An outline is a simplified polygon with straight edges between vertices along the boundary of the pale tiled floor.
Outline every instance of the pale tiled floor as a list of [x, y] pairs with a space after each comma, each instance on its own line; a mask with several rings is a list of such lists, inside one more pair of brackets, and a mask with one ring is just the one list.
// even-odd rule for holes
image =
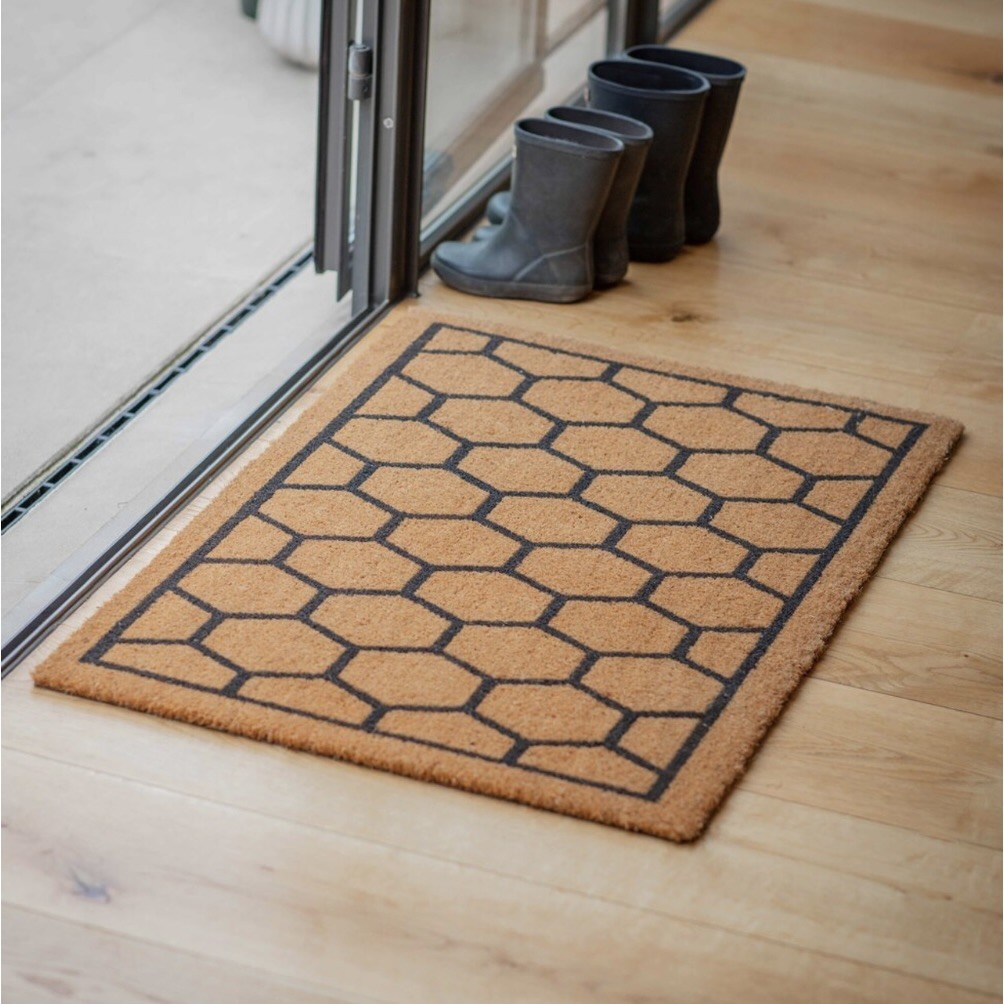
[[157, 401], [4, 536], [3, 633], [5, 640], [79, 574], [193, 468], [281, 383], [314, 353], [350, 318], [348, 302], [336, 303], [332, 276], [318, 277], [310, 268], [301, 272], [175, 384]]
[[240, 15], [238, 0], [12, 0], [4, 5], [4, 265], [3, 493], [5, 497], [60, 453], [308, 239], [312, 228], [317, 76], [282, 62], [260, 39], [255, 24]]

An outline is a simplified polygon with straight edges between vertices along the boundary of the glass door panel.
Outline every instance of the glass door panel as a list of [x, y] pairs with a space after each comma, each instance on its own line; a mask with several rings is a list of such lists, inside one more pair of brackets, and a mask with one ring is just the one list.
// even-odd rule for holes
[[513, 121], [526, 116], [542, 114], [548, 107], [572, 99], [584, 84], [587, 65], [607, 52], [608, 5], [600, 0], [521, 0], [501, 5], [493, 0], [433, 0], [431, 16], [426, 115], [422, 226], [427, 229], [511, 151]]

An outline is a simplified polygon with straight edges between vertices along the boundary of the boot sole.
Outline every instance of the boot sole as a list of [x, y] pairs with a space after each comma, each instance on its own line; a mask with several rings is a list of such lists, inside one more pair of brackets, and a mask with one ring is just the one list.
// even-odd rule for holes
[[504, 280], [483, 279], [469, 276], [433, 259], [432, 266], [436, 274], [448, 285], [462, 292], [474, 295], [497, 298], [523, 299], [554, 303], [571, 303], [584, 299], [593, 289], [592, 283], [587, 285], [571, 286], [557, 284], [533, 284]]
[[609, 289], [617, 285], [625, 278], [626, 271], [617, 275], [597, 276], [594, 281], [594, 289], [599, 290]]
[[682, 251], [684, 244], [669, 246], [639, 245], [631, 243], [629, 247], [630, 259], [634, 261], [648, 263], [661, 263], [670, 261]]
[[[616, 274], [612, 273], [605, 275], [597, 274], [594, 280], [594, 289], [601, 290], [610, 288], [620, 283], [624, 278], [626, 274], [626, 269]], [[497, 225], [495, 226], [483, 226], [476, 229], [473, 235], [473, 240], [480, 241], [489, 239], [496, 231]]]

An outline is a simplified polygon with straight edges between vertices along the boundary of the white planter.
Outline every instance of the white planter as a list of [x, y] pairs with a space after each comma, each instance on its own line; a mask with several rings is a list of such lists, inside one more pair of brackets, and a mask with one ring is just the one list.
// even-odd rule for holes
[[257, 19], [260, 32], [270, 46], [289, 61], [316, 70], [319, 64], [322, 0], [259, 0]]

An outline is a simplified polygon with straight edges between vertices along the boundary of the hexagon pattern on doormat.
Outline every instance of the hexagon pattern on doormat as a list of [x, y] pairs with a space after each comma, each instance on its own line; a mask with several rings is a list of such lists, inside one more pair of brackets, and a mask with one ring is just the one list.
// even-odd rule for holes
[[658, 800], [925, 427], [899, 418], [676, 374], [440, 324], [433, 326], [207, 541], [96, 644], [83, 661], [333, 723], [644, 800]]

